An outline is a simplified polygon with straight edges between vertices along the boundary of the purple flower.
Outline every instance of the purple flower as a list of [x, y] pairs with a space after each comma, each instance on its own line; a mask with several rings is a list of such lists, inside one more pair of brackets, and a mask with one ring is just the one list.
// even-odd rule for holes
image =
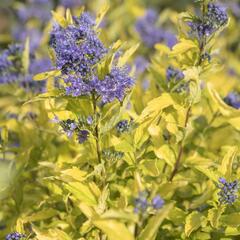
[[86, 121], [88, 125], [92, 125], [93, 121], [93, 120], [92, 116], [88, 116], [86, 120]]
[[51, 0], [30, 0], [29, 3], [30, 4], [23, 5], [18, 9], [17, 13], [19, 20], [25, 22], [32, 18], [35, 18], [45, 22], [46, 21], [48, 21], [51, 17], [51, 15], [50, 10], [53, 9], [53, 4]]
[[25, 28], [25, 26], [18, 26], [13, 30], [12, 34], [14, 39], [19, 42], [25, 42], [28, 36], [30, 40], [30, 52], [32, 53], [39, 47], [42, 36], [42, 34], [38, 29], [34, 28]]
[[228, 16], [224, 7], [213, 3], [209, 3], [207, 8], [207, 12], [205, 16], [202, 17], [204, 18], [197, 18], [193, 21], [192, 22], [188, 22], [188, 24], [191, 29], [191, 34], [195, 34], [200, 41], [203, 37], [208, 37], [218, 30], [221, 27], [227, 24], [228, 20]]
[[70, 8], [77, 7], [83, 4], [83, 1], [81, 0], [61, 0], [60, 3], [60, 4], [66, 8]]
[[163, 207], [164, 203], [164, 200], [159, 196], [161, 195], [159, 195], [155, 196], [152, 200], [152, 204], [153, 208], [157, 210]]
[[138, 56], [137, 58], [136, 56], [135, 63], [136, 69], [136, 73], [139, 75], [143, 73], [147, 68], [149, 66], [149, 62], [142, 56]]
[[51, 34], [50, 41], [50, 45], [54, 48], [56, 55], [56, 62], [57, 68], [62, 70], [63, 74], [67, 74], [73, 72], [77, 73], [79, 77], [86, 77], [92, 70], [93, 65], [97, 63], [107, 52], [107, 50], [99, 39], [96, 33], [93, 28], [94, 24], [93, 18], [87, 13], [83, 13], [79, 18], [74, 18], [74, 24], [70, 25], [66, 28], [62, 28], [56, 23]]
[[223, 204], [229, 204], [231, 205], [237, 200], [238, 196], [238, 181], [236, 180], [232, 182], [228, 182], [226, 179], [221, 177], [220, 179], [219, 177], [219, 182], [218, 187], [220, 190], [218, 193], [219, 198], [219, 202]]
[[183, 72], [178, 69], [175, 68], [171, 66], [170, 65], [167, 69], [166, 74], [167, 80], [170, 81], [174, 80], [177, 81], [181, 80], [185, 77], [184, 76]]
[[129, 75], [129, 69], [125, 66], [120, 68], [115, 65], [115, 61], [110, 72], [102, 79], [98, 79], [96, 66], [103, 58], [107, 54], [108, 50], [100, 40], [94, 28], [95, 24], [94, 18], [89, 13], [83, 13], [79, 18], [74, 17], [74, 23], [65, 28], [63, 28], [56, 23], [51, 34], [50, 43], [56, 54], [56, 67], [61, 70], [66, 87], [65, 86], [66, 94], [76, 97], [86, 95], [95, 94], [100, 97], [104, 104], [112, 101], [115, 99], [122, 101], [129, 88], [132, 87], [134, 81]]
[[56, 123], [60, 123], [60, 119], [56, 116], [54, 116], [54, 117], [51, 121], [51, 122]]
[[224, 102], [230, 106], [236, 109], [240, 109], [240, 94], [236, 92], [232, 92], [230, 93], [224, 98]]
[[149, 205], [148, 200], [148, 193], [145, 191], [139, 193], [138, 198], [137, 196], [134, 200], [134, 212], [137, 213], [144, 213], [147, 209]]
[[6, 236], [5, 240], [21, 240], [21, 239], [26, 237], [26, 235], [16, 232], [12, 233], [11, 233]]
[[118, 121], [116, 128], [118, 133], [122, 133], [127, 132], [129, 131], [130, 125], [128, 120], [123, 120], [119, 122]]
[[88, 139], [89, 135], [89, 131], [85, 130], [80, 130], [77, 135], [78, 142], [81, 144], [83, 143]]
[[126, 91], [132, 87], [134, 83], [134, 79], [129, 76], [129, 70], [126, 68], [113, 67], [110, 73], [108, 75], [107, 74], [103, 80], [98, 80], [97, 83], [96, 87], [96, 91], [102, 98], [103, 103], [111, 102], [115, 99], [117, 99], [120, 101], [122, 101], [126, 93]]
[[156, 43], [165, 42], [169, 47], [173, 47], [176, 43], [177, 42], [176, 38], [172, 33], [168, 32], [161, 28], [157, 26], [156, 27], [156, 23], [158, 18], [157, 12], [155, 10], [149, 9], [144, 16], [138, 19], [136, 23], [136, 29], [145, 45], [148, 47], [152, 48]]

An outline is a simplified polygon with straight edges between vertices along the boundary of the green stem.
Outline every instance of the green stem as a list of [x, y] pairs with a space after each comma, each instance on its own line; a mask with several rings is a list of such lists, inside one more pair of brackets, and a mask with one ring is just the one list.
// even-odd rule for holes
[[98, 161], [100, 164], [102, 160], [101, 159], [101, 150], [100, 141], [99, 124], [99, 119], [97, 109], [97, 99], [93, 93], [92, 100], [93, 98], [93, 105], [94, 115], [96, 119], [96, 125], [94, 131], [95, 131], [94, 135], [95, 133], [96, 146]]
[[[178, 171], [182, 157], [184, 148], [184, 142], [186, 134], [185, 135], [182, 140], [180, 144], [179, 150], [176, 161], [174, 167], [174, 168], [170, 176], [170, 179], [168, 180], [172, 181]], [[187, 111], [186, 116], [185, 122], [184, 124], [184, 128], [186, 129], [189, 119], [191, 110], [191, 106], [190, 106]]]

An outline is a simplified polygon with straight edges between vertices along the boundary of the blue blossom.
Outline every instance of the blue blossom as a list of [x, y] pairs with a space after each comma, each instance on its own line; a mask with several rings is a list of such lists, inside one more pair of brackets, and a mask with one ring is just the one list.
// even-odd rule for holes
[[164, 200], [159, 196], [161, 195], [156, 195], [152, 200], [152, 207], [157, 210], [163, 207], [164, 203]]
[[24, 22], [28, 21], [30, 19], [34, 18], [38, 19], [42, 21], [46, 21], [50, 20], [51, 16], [50, 10], [53, 9], [53, 2], [50, 0], [29, 0], [28, 3], [28, 4], [21, 5], [18, 10], [17, 13], [19, 19]]
[[33, 81], [33, 76], [38, 73], [46, 71], [51, 69], [51, 63], [50, 59], [46, 58], [42, 58], [38, 59], [32, 54], [30, 54], [30, 63], [28, 73], [25, 73], [23, 70], [22, 56], [24, 48], [22, 44], [11, 44], [8, 49], [4, 50], [0, 56], [0, 84], [17, 83], [26, 90], [30, 90], [33, 92], [43, 92], [45, 89], [45, 81]]
[[82, 144], [83, 143], [88, 139], [89, 135], [89, 131], [87, 130], [79, 130], [77, 134], [77, 138], [79, 143]]
[[88, 125], [92, 125], [93, 124], [93, 120], [92, 116], [88, 116], [86, 120], [86, 121]]
[[238, 196], [238, 181], [236, 180], [232, 182], [228, 182], [226, 179], [221, 177], [220, 179], [219, 177], [219, 182], [218, 187], [220, 190], [218, 193], [219, 198], [219, 202], [222, 204], [232, 204], [237, 200]]
[[94, 94], [101, 98], [103, 104], [113, 101], [115, 99], [122, 101], [128, 89], [132, 87], [134, 81], [129, 75], [129, 69], [125, 66], [121, 67], [117, 67], [115, 61], [109, 73], [105, 75], [103, 79], [98, 79], [96, 66], [103, 58], [107, 54], [108, 50], [99, 39], [95, 30], [94, 31], [95, 22], [94, 18], [88, 13], [83, 13], [79, 18], [74, 17], [74, 23], [65, 28], [63, 28], [56, 23], [51, 34], [50, 43], [56, 54], [56, 67], [62, 71], [62, 76], [66, 85], [65, 88], [67, 94], [76, 97], [86, 95]]
[[135, 61], [136, 71], [137, 75], [139, 75], [143, 73], [147, 68], [149, 66], [149, 62], [142, 56], [137, 56], [139, 57], [136, 57]]
[[112, 102], [114, 99], [118, 99], [120, 101], [122, 101], [127, 91], [133, 86], [134, 82], [133, 78], [129, 76], [129, 71], [130, 70], [125, 67], [119, 68], [121, 67], [113, 67], [108, 75], [107, 74], [103, 80], [98, 80], [96, 86], [96, 92], [102, 97], [102, 101], [103, 103]]
[[227, 24], [228, 20], [228, 16], [226, 10], [223, 6], [212, 3], [209, 3], [207, 7], [207, 13], [202, 17], [204, 18], [197, 18], [193, 21], [192, 22], [188, 22], [188, 24], [191, 29], [191, 33], [196, 34], [196, 35], [200, 41], [203, 37], [208, 37], [215, 32], [220, 28]]
[[91, 73], [93, 65], [97, 63], [107, 52], [107, 50], [99, 39], [96, 33], [93, 28], [94, 24], [94, 20], [88, 13], [84, 13], [78, 18], [74, 17], [74, 24], [67, 26], [69, 27], [63, 28], [55, 23], [53, 30], [50, 37], [50, 45], [54, 48], [56, 55], [56, 64], [58, 69], [62, 70], [63, 74], [68, 74], [72, 72], [76, 73], [80, 77], [85, 77]]
[[66, 134], [68, 138], [71, 138], [73, 136], [74, 132], [77, 127], [77, 125], [74, 120], [69, 119], [60, 121], [59, 122], [57, 118], [56, 121], [57, 123], [58, 121], [63, 130]]
[[21, 73], [20, 71], [22, 67], [21, 56], [23, 50], [23, 46], [19, 44], [11, 44], [8, 49], [4, 50], [0, 56], [0, 84], [14, 82], [20, 78], [21, 78]]
[[228, 94], [224, 99], [225, 103], [232, 107], [236, 109], [240, 109], [240, 94], [236, 92], [232, 92]]
[[143, 191], [139, 193], [138, 198], [137, 196], [134, 200], [134, 212], [137, 213], [144, 213], [147, 209], [149, 205], [148, 200], [148, 193], [145, 191]]
[[30, 40], [30, 52], [32, 53], [39, 47], [42, 37], [42, 33], [39, 29], [33, 28], [25, 28], [27, 27], [23, 25], [19, 25], [14, 28], [12, 32], [13, 38], [18, 42], [25, 42], [28, 36]]
[[130, 125], [128, 120], [123, 120], [119, 122], [118, 122], [116, 126], [116, 128], [118, 132], [119, 133], [123, 133], [129, 131]]
[[13, 232], [13, 233], [8, 234], [5, 239], [6, 240], [20, 240], [26, 237], [25, 235], [17, 232]]
[[60, 4], [66, 8], [71, 8], [79, 6], [83, 4], [83, 1], [81, 0], [61, 0], [60, 3]]
[[146, 45], [148, 47], [152, 48], [156, 43], [165, 42], [166, 42], [169, 47], [173, 47], [176, 43], [177, 41], [175, 35], [155, 25], [158, 19], [158, 15], [156, 11], [152, 9], [148, 9], [145, 15], [137, 20], [136, 25], [136, 29], [140, 36], [142, 40]]
[[174, 81], [172, 80], [177, 81], [182, 80], [184, 77], [184, 75], [182, 71], [171, 66], [170, 65], [167, 69], [166, 73], [166, 77], [168, 81]]

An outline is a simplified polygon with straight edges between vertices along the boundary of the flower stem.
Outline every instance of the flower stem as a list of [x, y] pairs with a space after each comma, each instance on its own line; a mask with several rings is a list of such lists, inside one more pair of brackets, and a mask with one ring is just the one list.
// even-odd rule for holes
[[[184, 148], [184, 140], [186, 135], [185, 135], [182, 140], [180, 144], [179, 150], [176, 161], [174, 167], [174, 168], [170, 176], [170, 179], [168, 180], [172, 181], [178, 171], [182, 157]], [[184, 124], [184, 128], [186, 128], [189, 120], [191, 110], [191, 106], [190, 106], [187, 111], [186, 116], [185, 122]]]
[[95, 131], [94, 135], [95, 133], [96, 146], [98, 161], [100, 164], [101, 162], [101, 149], [100, 142], [99, 125], [99, 119], [97, 109], [97, 99], [93, 93], [92, 100], [93, 98], [93, 105], [94, 115], [96, 119], [96, 125], [94, 131]]

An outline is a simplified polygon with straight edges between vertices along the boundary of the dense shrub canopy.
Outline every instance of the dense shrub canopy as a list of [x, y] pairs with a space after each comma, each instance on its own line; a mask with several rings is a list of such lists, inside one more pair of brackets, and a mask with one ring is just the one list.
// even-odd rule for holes
[[240, 111], [240, 65], [239, 61], [240, 51], [239, 37], [240, 15], [240, 5], [238, 1], [216, 1], [208, 0], [186, 1], [165, 1], [129, 0], [125, 1], [77, 0], [31, 0], [21, 1], [0, 2], [0, 200], [0, 239], [14, 240], [110, 240], [211, 239], [216, 240], [239, 239], [240, 233], [239, 171]]

